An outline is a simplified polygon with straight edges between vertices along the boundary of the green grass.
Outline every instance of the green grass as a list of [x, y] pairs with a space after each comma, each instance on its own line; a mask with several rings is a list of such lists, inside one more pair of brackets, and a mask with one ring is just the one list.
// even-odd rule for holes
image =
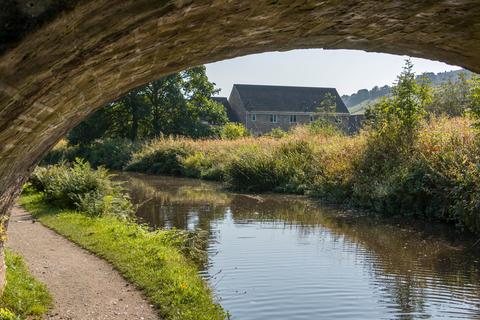
[[166, 320], [207, 320], [224, 319], [228, 317], [219, 304], [213, 301], [211, 290], [198, 274], [197, 267], [180, 252], [172, 242], [172, 238], [168, 231], [150, 232], [140, 225], [107, 215], [98, 217], [87, 216], [75, 211], [55, 208], [45, 203], [40, 193], [30, 193], [21, 196], [20, 203], [43, 224], [83, 247], [108, 261], [128, 280], [144, 292], [152, 304], [158, 308], [160, 316]]
[[17, 315], [17, 319], [43, 319], [43, 315], [47, 313], [52, 304], [52, 299], [45, 285], [41, 283], [32, 277], [22, 257], [9, 250], [5, 250], [5, 254], [7, 269], [7, 284], [3, 295], [0, 299], [0, 307], [8, 309]]

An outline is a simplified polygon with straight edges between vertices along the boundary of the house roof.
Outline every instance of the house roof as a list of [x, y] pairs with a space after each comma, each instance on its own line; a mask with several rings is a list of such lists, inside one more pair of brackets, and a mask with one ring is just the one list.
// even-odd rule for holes
[[251, 111], [279, 111], [288, 112], [292, 111], [303, 112], [316, 112], [323, 101], [327, 98], [329, 93], [336, 101], [336, 113], [348, 113], [348, 110], [335, 88], [309, 87], [281, 86], [262, 85], [234, 84], [234, 89], [237, 90], [246, 110]]
[[229, 121], [234, 122], [240, 122], [237, 115], [236, 114], [233, 110], [227, 98], [225, 97], [211, 97], [212, 100], [222, 104], [225, 108]]

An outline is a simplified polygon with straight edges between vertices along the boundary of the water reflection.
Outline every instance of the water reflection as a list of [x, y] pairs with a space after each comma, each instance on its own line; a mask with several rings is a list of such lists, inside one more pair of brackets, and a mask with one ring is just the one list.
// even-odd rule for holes
[[257, 196], [228, 193], [218, 185], [195, 180], [129, 174], [124, 176], [135, 202], [141, 204], [138, 214], [139, 219], [156, 228], [204, 229], [210, 231], [209, 262], [203, 273], [209, 280], [224, 307], [232, 313], [234, 319], [398, 319], [453, 318], [480, 319], [480, 289], [477, 245], [474, 241], [444, 226], [427, 223], [419, 223], [407, 226], [401, 221], [388, 221], [355, 215], [319, 206], [313, 202], [296, 196], [263, 195]]

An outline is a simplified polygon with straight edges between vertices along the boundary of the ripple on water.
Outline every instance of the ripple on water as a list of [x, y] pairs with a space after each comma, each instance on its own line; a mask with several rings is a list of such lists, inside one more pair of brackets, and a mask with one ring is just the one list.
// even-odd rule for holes
[[[142, 206], [137, 215], [155, 227], [172, 227], [188, 229], [202, 228], [210, 231], [211, 240], [207, 249], [209, 260], [201, 274], [209, 282], [222, 305], [238, 320], [346, 319], [350, 320], [373, 319], [480, 319], [480, 284], [478, 268], [478, 253], [466, 250], [470, 245], [451, 244], [438, 235], [432, 236], [425, 231], [398, 227], [387, 222], [349, 216], [343, 212], [317, 206], [301, 198], [264, 195], [261, 202], [255, 197], [247, 197], [222, 191], [217, 185], [192, 180], [130, 175], [127, 178], [134, 202], [142, 203], [149, 198], [148, 205]], [[459, 237], [448, 235], [451, 240]]]

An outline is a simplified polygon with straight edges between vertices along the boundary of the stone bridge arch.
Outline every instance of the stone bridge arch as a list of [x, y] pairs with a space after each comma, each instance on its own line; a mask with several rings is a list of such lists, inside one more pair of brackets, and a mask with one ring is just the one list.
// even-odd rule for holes
[[66, 132], [95, 110], [133, 88], [172, 72], [205, 63], [253, 53], [304, 48], [357, 49], [430, 58], [465, 67], [480, 73], [480, 5], [478, 0], [397, 0], [387, 1], [365, 0], [93, 0], [2, 0], [0, 19], [0, 215], [5, 226], [9, 209], [27, 175], [43, 154], [49, 150]]

